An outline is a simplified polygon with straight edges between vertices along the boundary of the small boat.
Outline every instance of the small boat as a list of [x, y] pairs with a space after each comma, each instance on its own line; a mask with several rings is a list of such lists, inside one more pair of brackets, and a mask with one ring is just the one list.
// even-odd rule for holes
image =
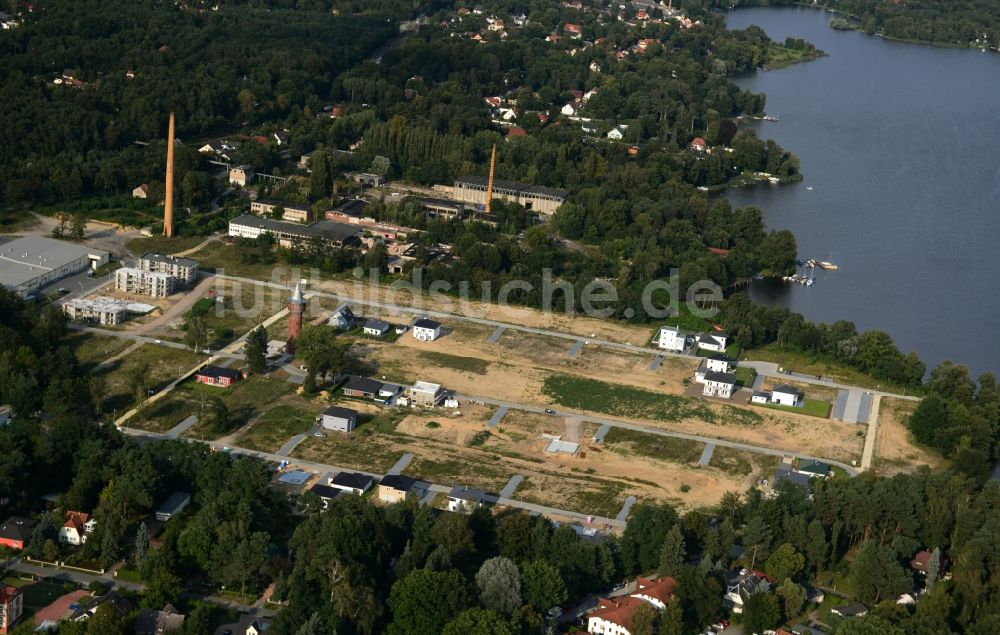
[[827, 261], [820, 261], [816, 264], [821, 268], [825, 270], [838, 270], [839, 266], [831, 262]]
[[813, 191], [814, 188], [811, 186], [807, 186], [807, 191]]

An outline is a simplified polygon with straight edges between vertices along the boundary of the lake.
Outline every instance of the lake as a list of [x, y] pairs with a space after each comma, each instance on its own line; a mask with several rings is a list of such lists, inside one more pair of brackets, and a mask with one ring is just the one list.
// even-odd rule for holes
[[730, 191], [725, 195], [737, 206], [753, 205], [762, 209], [769, 229], [791, 229], [797, 237], [800, 259], [833, 260], [840, 268], [839, 272], [816, 271], [816, 283], [810, 288], [768, 280], [753, 284], [750, 295], [760, 302], [787, 307], [814, 321], [852, 320], [860, 330], [879, 328], [891, 334], [904, 353], [915, 349], [931, 369], [944, 358], [967, 364], [975, 374], [1000, 370], [1000, 268], [996, 255], [1000, 225], [1000, 55], [891, 42], [856, 32], [835, 31], [827, 26], [833, 14], [806, 8], [737, 9], [726, 17], [730, 29], [759, 25], [773, 40], [783, 41], [788, 35], [807, 39], [829, 55], [819, 60], [737, 79], [742, 88], [767, 94], [767, 112], [780, 120], [753, 124], [762, 138], [771, 138], [800, 156], [804, 181], [790, 185], [762, 185]]

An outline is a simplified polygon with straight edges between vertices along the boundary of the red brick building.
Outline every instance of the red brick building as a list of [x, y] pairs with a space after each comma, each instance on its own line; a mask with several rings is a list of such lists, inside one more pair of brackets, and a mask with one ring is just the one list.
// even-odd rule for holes
[[228, 387], [234, 382], [240, 379], [242, 376], [240, 372], [236, 370], [217, 366], [207, 365], [197, 372], [195, 377], [197, 382], [208, 385], [223, 387]]
[[20, 618], [23, 612], [23, 595], [17, 588], [9, 585], [2, 585], [0, 588], [0, 634], [5, 634], [11, 631], [13, 627]]

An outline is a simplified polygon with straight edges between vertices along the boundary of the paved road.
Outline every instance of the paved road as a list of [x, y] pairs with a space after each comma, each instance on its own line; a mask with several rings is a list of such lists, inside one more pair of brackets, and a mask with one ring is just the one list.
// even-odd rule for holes
[[493, 344], [497, 342], [503, 334], [506, 327], [500, 326], [495, 329], [495, 330], [487, 339], [487, 343]]
[[411, 453], [405, 453], [390, 469], [387, 473], [387, 475], [399, 475], [411, 463], [415, 456]]
[[192, 350], [184, 344], [167, 340], [161, 340], [125, 331], [118, 331], [87, 326], [80, 324], [72, 323], [67, 326], [73, 330], [105, 336], [108, 336], [131, 340], [141, 344], [153, 344], [183, 350]]
[[165, 435], [167, 438], [177, 438], [197, 423], [198, 419], [197, 415], [191, 415], [183, 420], [183, 421], [169, 430]]
[[508, 409], [506, 406], [500, 406], [486, 424], [491, 427], [496, 427], [502, 420], [506, 413]]
[[567, 353], [567, 356], [571, 358], [575, 357], [579, 354], [582, 349], [584, 345], [584, 340], [577, 340], [572, 346]]
[[699, 466], [708, 466], [714, 452], [716, 446], [714, 443], [710, 443], [705, 445], [705, 446], [699, 460]]
[[860, 466], [862, 471], [871, 468], [874, 457], [878, 423], [878, 415], [880, 406], [881, 394], [876, 393], [873, 397], [868, 420], [868, 428]]
[[838, 389], [837, 395], [832, 409], [831, 418], [837, 420], [845, 420], [846, 407], [849, 393], [849, 391], [842, 389]]
[[658, 354], [649, 365], [649, 370], [654, 371], [658, 370], [665, 358], [662, 354]]
[[277, 455], [286, 457], [290, 455], [293, 450], [304, 440], [309, 436], [309, 433], [302, 433], [294, 436], [285, 443], [276, 453]]
[[517, 488], [524, 479], [523, 475], [518, 474], [511, 477], [507, 484], [503, 487], [499, 494], [499, 498], [508, 498], [512, 496]]
[[594, 443], [603, 443], [604, 438], [611, 429], [611, 426], [607, 424], [602, 424], [595, 434], [594, 437]]
[[617, 515], [615, 520], [622, 522], [626, 522], [630, 512], [631, 508], [636, 504], [637, 500], [635, 496], [628, 496], [625, 501], [621, 509]]
[[[555, 416], [576, 417], [582, 420], [612, 427], [618, 427], [661, 436], [685, 439], [707, 444], [726, 447], [779, 457], [794, 456], [802, 459], [822, 461], [841, 468], [851, 475], [855, 475], [859, 472], [857, 468], [839, 461], [773, 448], [764, 447], [728, 440], [666, 430], [626, 420], [609, 418], [580, 412], [556, 409]], [[545, 407], [493, 399], [479, 396], [455, 395], [459, 400], [474, 401], [535, 413], [545, 414]]]

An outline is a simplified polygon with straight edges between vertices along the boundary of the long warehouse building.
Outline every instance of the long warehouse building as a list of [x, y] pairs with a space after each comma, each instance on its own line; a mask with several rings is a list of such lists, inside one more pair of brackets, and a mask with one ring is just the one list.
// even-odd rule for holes
[[80, 272], [89, 268], [95, 270], [109, 262], [109, 252], [91, 248], [87, 246], [39, 236], [26, 236], [0, 245], [0, 284], [24, 297], [31, 295], [40, 289], [60, 279]]

